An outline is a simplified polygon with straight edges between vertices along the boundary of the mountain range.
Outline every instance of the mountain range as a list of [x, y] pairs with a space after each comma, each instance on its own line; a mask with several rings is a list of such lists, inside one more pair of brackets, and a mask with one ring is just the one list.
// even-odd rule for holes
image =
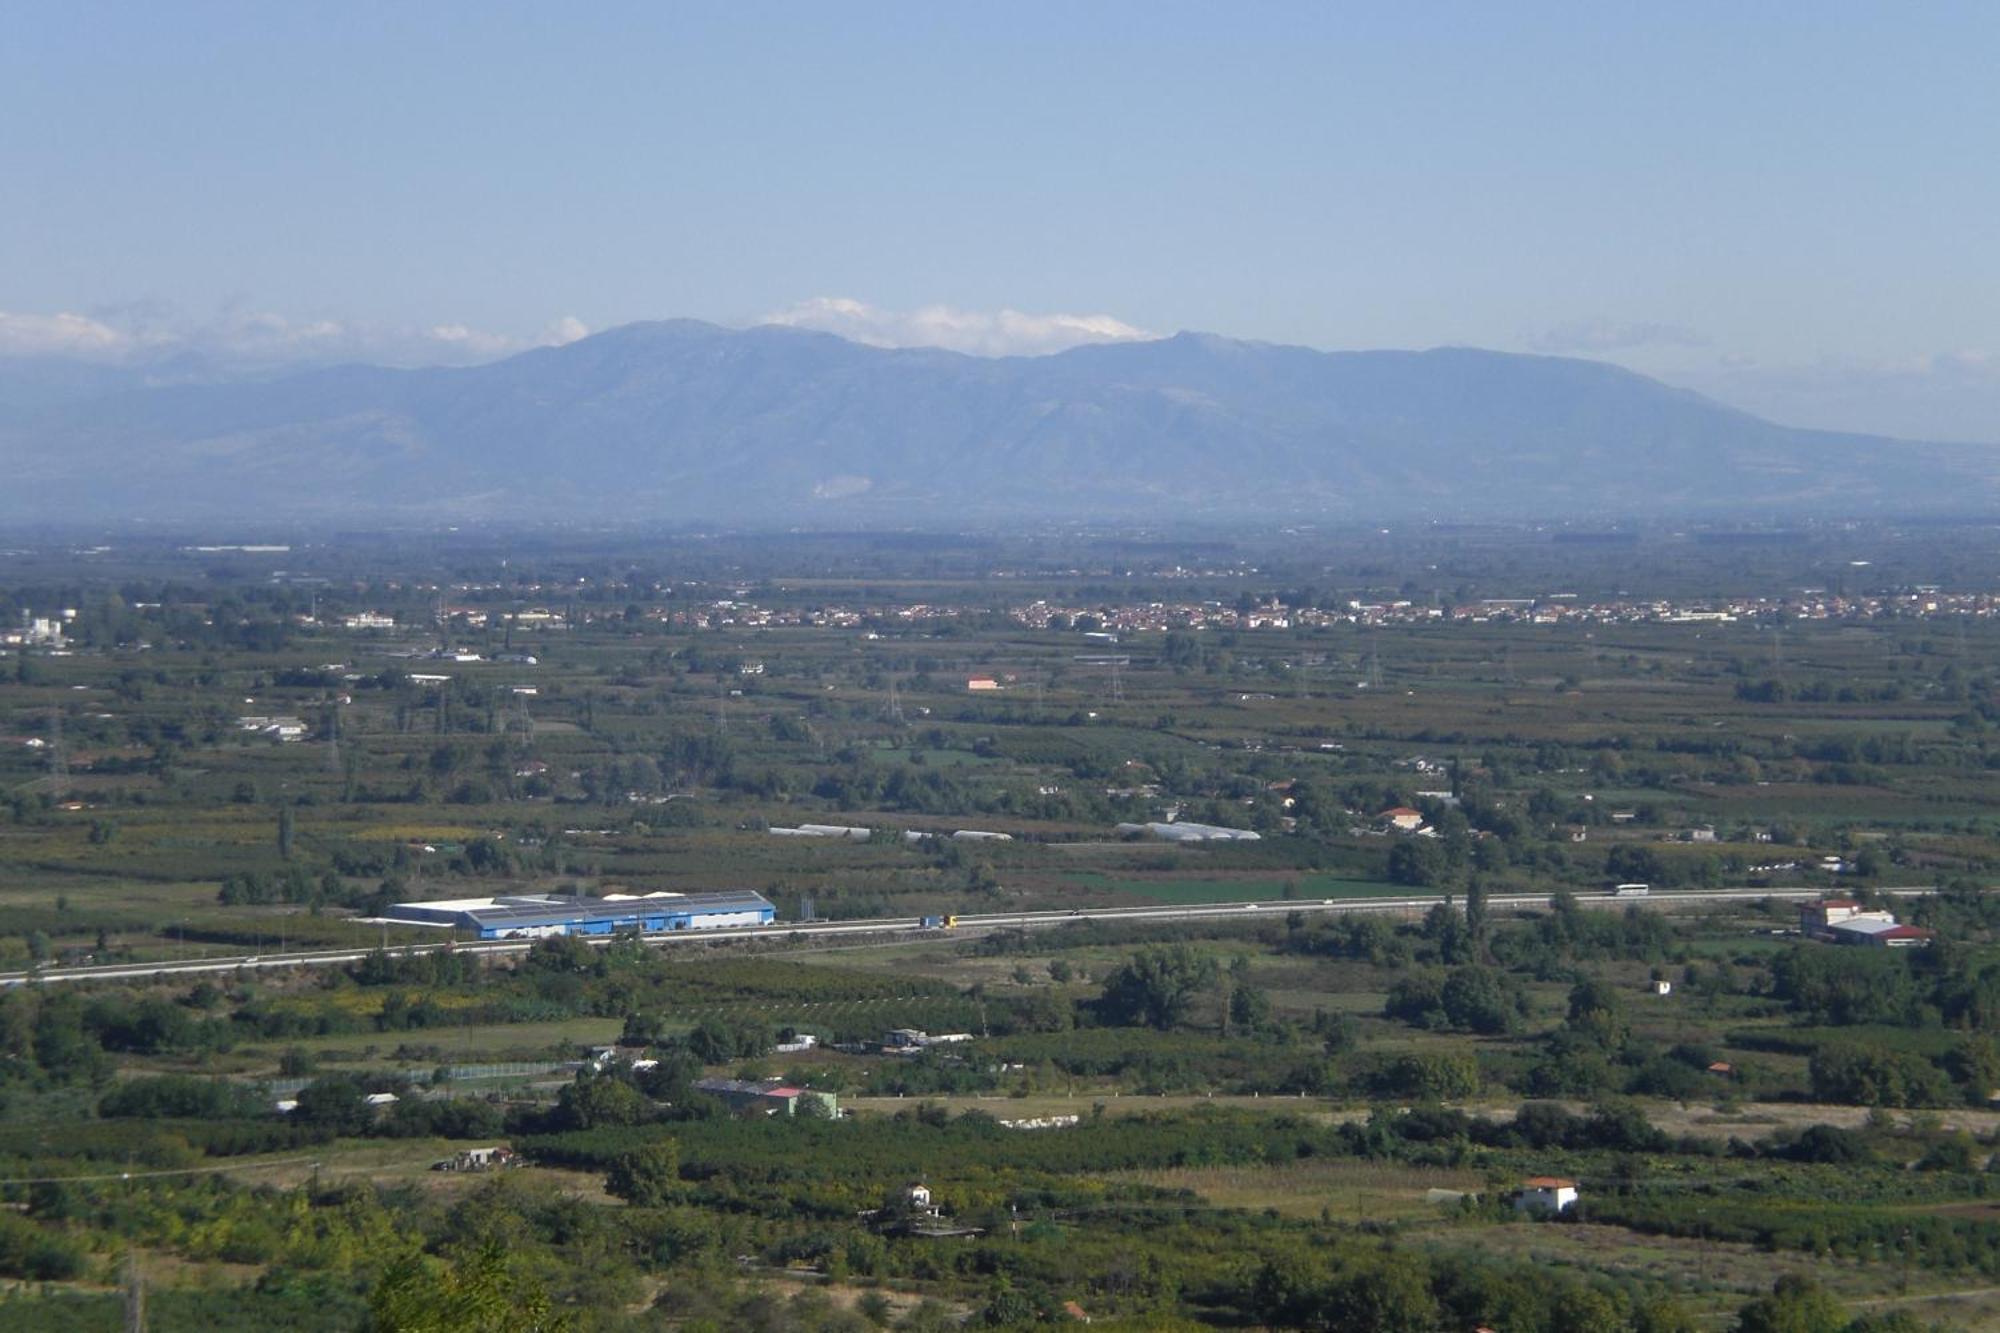
[[884, 349], [790, 327], [733, 328], [676, 320], [634, 324], [472, 368], [391, 369], [352, 365], [256, 378], [159, 383], [159, 376], [58, 362], [0, 362], [0, 520], [89, 519], [586, 520], [923, 527], [1032, 519], [1523, 518], [1849, 514], [1982, 509], [2000, 496], [2000, 449], [1786, 428], [1606, 363], [1456, 348], [1332, 353], [1190, 333], [1153, 341], [1089, 345], [1042, 357], [981, 358], [933, 349]]

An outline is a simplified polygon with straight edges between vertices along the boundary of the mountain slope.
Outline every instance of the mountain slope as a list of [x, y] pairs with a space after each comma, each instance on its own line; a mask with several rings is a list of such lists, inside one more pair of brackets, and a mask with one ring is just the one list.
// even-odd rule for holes
[[1048, 357], [984, 359], [933, 350], [883, 350], [791, 328], [728, 330], [690, 320], [637, 324], [471, 369], [388, 370], [353, 366], [248, 383], [30, 395], [0, 413], [0, 459], [16, 482], [0, 496], [0, 517], [243, 514], [364, 517], [596, 517], [674, 521], [842, 521], [912, 525], [1031, 516], [1457, 516], [1899, 510], [1979, 507], [1995, 498], [2000, 452], [1787, 429], [1603, 363], [1464, 350], [1330, 353], [1189, 334], [1154, 342], [1086, 346]]

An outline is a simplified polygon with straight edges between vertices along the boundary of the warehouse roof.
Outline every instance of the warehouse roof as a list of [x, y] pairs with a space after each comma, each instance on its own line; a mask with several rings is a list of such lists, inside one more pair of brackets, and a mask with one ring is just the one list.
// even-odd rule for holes
[[787, 1099], [804, 1095], [806, 1089], [782, 1084], [779, 1080], [747, 1080], [713, 1077], [697, 1080], [693, 1086], [699, 1091], [718, 1095], [730, 1093], [747, 1096], [764, 1096]]
[[763, 896], [751, 891], [732, 891], [707, 894], [680, 895], [666, 900], [571, 898], [539, 895], [496, 899], [491, 907], [470, 909], [470, 914], [483, 921], [524, 920], [558, 916], [570, 919], [600, 917], [624, 917], [651, 910], [700, 913], [763, 908], [771, 905]]
[[480, 925], [550, 921], [621, 919], [658, 914], [701, 914], [768, 909], [772, 904], [755, 891], [737, 890], [698, 894], [651, 894], [641, 897], [594, 898], [533, 894], [394, 904], [389, 912], [435, 917], [440, 912], [456, 913]]

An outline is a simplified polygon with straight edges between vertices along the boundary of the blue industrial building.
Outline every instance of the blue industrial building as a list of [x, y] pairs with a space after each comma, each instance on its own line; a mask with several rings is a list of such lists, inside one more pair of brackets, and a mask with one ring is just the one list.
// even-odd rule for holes
[[522, 895], [393, 904], [384, 915], [397, 923], [464, 929], [483, 939], [532, 938], [560, 935], [607, 936], [620, 932], [663, 933], [691, 930], [737, 928], [772, 924], [776, 911], [769, 901], [751, 890], [700, 894], [613, 895], [600, 898]]

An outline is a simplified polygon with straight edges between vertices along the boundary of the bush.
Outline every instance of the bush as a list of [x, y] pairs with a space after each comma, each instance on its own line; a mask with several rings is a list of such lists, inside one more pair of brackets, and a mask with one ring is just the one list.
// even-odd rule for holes
[[1854, 1043], [1821, 1048], [1813, 1054], [1809, 1066], [1813, 1099], [1818, 1101], [1880, 1107], [1937, 1107], [1951, 1104], [1956, 1099], [1946, 1075], [1928, 1060], [1907, 1052], [1869, 1044]]
[[35, 1281], [70, 1281], [82, 1276], [88, 1263], [86, 1253], [71, 1240], [10, 1214], [0, 1214], [0, 1274]]
[[215, 1120], [251, 1118], [263, 1114], [268, 1109], [255, 1089], [238, 1083], [186, 1075], [169, 1075], [129, 1080], [115, 1087], [99, 1101], [99, 1115], [108, 1118], [177, 1118]]

